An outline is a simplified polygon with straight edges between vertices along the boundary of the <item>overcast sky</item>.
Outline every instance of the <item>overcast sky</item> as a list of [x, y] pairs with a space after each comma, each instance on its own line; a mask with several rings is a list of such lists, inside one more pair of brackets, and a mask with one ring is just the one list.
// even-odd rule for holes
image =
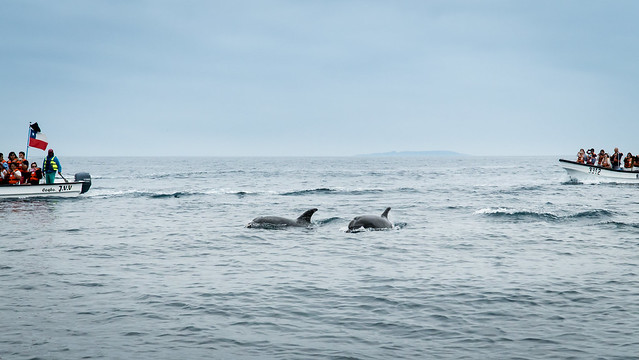
[[[478, 155], [537, 155], [574, 154], [581, 147], [638, 152], [639, 76], [639, 1], [450, 1], [310, 1], [212, 1], [206, 0], [154, 1], [50, 1], [8, 0], [0, 2], [0, 152], [19, 151], [25, 149], [28, 124], [36, 120], [58, 155], [286, 156], [347, 155], [393, 151], [449, 150]], [[33, 154], [45, 154], [33, 148]]]

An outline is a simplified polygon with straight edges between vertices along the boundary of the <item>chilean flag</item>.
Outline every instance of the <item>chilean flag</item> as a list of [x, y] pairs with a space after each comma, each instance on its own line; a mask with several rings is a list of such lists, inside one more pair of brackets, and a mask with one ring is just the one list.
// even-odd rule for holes
[[36, 121], [36, 123], [30, 125], [30, 135], [29, 142], [28, 146], [37, 148], [42, 150], [46, 150], [48, 143], [46, 136], [39, 131], [41, 131]]

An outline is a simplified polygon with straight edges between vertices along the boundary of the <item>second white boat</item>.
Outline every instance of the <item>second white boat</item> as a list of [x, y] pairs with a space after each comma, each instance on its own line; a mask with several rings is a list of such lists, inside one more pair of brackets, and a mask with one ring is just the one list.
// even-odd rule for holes
[[621, 183], [635, 183], [639, 184], [639, 171], [617, 170], [594, 165], [584, 164], [569, 160], [559, 159], [560, 165], [565, 169], [572, 180], [583, 182], [598, 182]]

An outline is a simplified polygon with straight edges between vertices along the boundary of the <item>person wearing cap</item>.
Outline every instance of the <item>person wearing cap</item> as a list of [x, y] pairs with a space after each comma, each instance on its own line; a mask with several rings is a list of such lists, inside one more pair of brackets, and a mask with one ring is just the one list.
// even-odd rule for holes
[[54, 151], [51, 149], [48, 150], [48, 155], [45, 159], [43, 163], [42, 169], [44, 173], [46, 184], [53, 184], [55, 180], [55, 176], [56, 172], [61, 175], [61, 166], [58, 158], [54, 155]]

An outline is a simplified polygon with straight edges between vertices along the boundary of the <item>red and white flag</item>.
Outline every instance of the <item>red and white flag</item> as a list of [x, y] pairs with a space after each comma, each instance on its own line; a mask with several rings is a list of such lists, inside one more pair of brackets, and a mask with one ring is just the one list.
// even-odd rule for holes
[[46, 150], [48, 143], [46, 136], [39, 131], [41, 131], [36, 121], [36, 123], [30, 125], [30, 136], [28, 146], [37, 148], [42, 150]]

